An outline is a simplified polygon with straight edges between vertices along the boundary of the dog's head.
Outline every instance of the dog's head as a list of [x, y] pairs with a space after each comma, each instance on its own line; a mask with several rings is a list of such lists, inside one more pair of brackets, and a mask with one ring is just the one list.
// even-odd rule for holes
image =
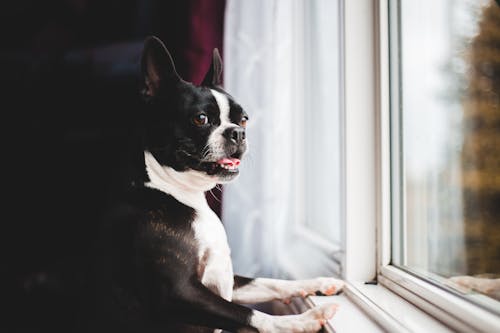
[[222, 63], [218, 50], [214, 48], [212, 63], [201, 85], [197, 86], [181, 79], [176, 71], [172, 58], [162, 42], [157, 37], [149, 37], [145, 42], [141, 63], [145, 86], [143, 93], [148, 105], [145, 117], [145, 149], [149, 151], [162, 166], [170, 167], [178, 171], [195, 170], [214, 178], [215, 182], [227, 182], [238, 176], [240, 160], [247, 149], [245, 130], [248, 117], [245, 111], [220, 86]]

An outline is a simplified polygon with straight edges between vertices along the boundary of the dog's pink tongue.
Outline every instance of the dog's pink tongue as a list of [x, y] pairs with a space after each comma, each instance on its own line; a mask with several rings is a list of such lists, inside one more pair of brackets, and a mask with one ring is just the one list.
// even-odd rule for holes
[[231, 167], [235, 167], [239, 166], [241, 162], [239, 159], [235, 158], [223, 158], [219, 160], [218, 159], [217, 163], [222, 165], [226, 165]]

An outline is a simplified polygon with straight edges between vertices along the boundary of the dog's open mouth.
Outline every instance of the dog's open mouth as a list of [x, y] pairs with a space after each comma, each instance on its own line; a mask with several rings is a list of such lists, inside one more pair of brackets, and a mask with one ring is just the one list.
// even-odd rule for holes
[[206, 172], [210, 175], [221, 174], [236, 174], [239, 172], [238, 168], [241, 162], [240, 159], [233, 157], [225, 157], [220, 159], [215, 162], [204, 162]]
[[232, 158], [223, 158], [221, 159], [216, 162], [215, 163], [220, 167], [227, 170], [233, 170], [237, 169], [241, 162], [240, 159], [230, 157]]

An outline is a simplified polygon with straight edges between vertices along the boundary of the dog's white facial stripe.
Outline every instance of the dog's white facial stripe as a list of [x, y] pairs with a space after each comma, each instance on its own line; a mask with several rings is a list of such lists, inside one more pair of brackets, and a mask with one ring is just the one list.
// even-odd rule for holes
[[210, 135], [207, 142], [207, 145], [209, 149], [209, 154], [207, 157], [208, 160], [214, 159], [218, 159], [224, 157], [224, 149], [225, 139], [223, 135], [224, 131], [228, 128], [236, 125], [231, 122], [229, 116], [230, 110], [229, 101], [227, 96], [215, 90], [211, 89], [211, 92], [215, 99], [220, 112], [220, 124]]
[[214, 97], [220, 111], [220, 117], [221, 123], [220, 127], [223, 127], [231, 124], [231, 122], [229, 116], [230, 109], [229, 105], [229, 101], [226, 95], [223, 94], [213, 89], [210, 89], [212, 94]]

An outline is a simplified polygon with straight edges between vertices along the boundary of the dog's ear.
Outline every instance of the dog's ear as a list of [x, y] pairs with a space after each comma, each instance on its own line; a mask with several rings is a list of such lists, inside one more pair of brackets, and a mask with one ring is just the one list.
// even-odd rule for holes
[[222, 61], [221, 57], [217, 48], [216, 47], [213, 51], [212, 63], [202, 83], [203, 86], [219, 86], [221, 83], [222, 65]]
[[145, 96], [150, 97], [155, 96], [161, 86], [176, 84], [182, 80], [176, 71], [172, 58], [166, 47], [160, 39], [152, 35], [145, 40], [141, 61], [141, 67], [143, 76], [145, 80], [145, 88], [143, 92]]

